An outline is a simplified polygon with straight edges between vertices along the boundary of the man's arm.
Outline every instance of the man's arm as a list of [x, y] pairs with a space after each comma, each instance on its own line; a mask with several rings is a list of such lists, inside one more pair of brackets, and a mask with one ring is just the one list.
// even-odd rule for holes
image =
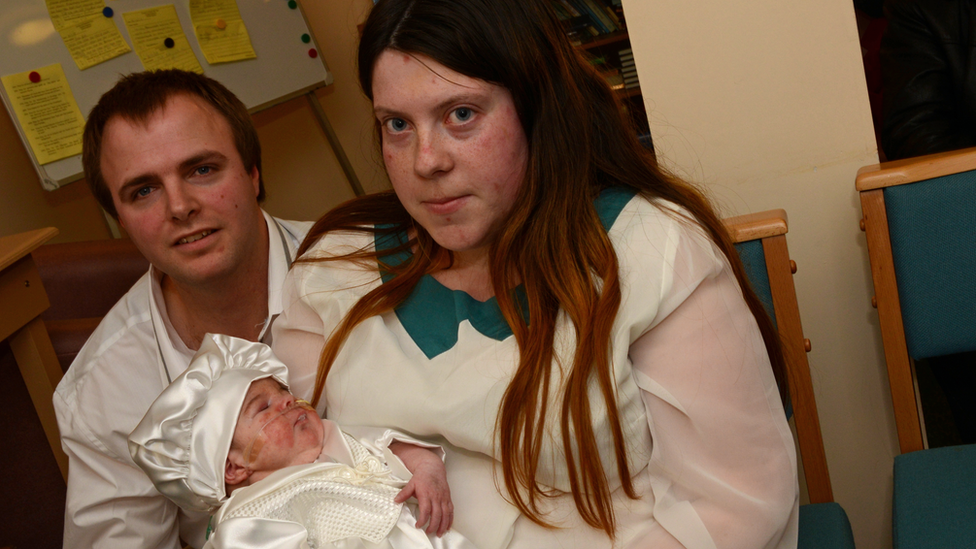
[[55, 406], [62, 435], [62, 445], [69, 459], [69, 471], [64, 532], [64, 549], [134, 547], [180, 549], [180, 545], [176, 506], [157, 492], [143, 472], [131, 464], [116, 459], [93, 435], [76, 415], [68, 415], [67, 407], [59, 395], [55, 394]]
[[180, 538], [198, 548], [203, 546], [206, 522], [195, 516], [193, 521], [156, 490], [149, 478], [131, 461], [126, 438], [168, 381], [158, 362], [148, 303], [148, 278], [144, 278], [106, 315], [59, 384], [53, 398], [63, 448], [69, 458], [69, 468], [64, 537], [64, 548], [180, 548]]

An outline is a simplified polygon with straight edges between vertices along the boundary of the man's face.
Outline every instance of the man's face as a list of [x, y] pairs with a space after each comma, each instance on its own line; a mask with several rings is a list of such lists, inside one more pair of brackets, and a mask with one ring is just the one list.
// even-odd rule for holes
[[293, 465], [313, 462], [321, 454], [324, 438], [324, 428], [321, 420], [312, 409], [296, 405], [296, 398], [272, 378], [264, 378], [251, 384], [245, 397], [233, 438], [230, 460], [240, 459], [240, 464], [252, 471], [269, 472]]
[[120, 222], [140, 250], [154, 266], [180, 284], [192, 285], [219, 282], [239, 268], [266, 253], [266, 225], [256, 199], [259, 189], [259, 174], [256, 168], [247, 172], [235, 146], [230, 125], [214, 108], [198, 97], [182, 94], [172, 97], [143, 124], [113, 116], [104, 127], [100, 167], [117, 209]]

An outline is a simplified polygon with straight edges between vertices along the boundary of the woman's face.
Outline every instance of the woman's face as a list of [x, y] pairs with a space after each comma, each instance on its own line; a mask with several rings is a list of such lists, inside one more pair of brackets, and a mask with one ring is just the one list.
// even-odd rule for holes
[[374, 112], [381, 126], [383, 156], [394, 190], [410, 215], [427, 230], [439, 245], [454, 252], [458, 260], [483, 258], [509, 214], [526, 173], [528, 145], [509, 90], [460, 74], [425, 56], [387, 50], [378, 57], [373, 69], [373, 96]]

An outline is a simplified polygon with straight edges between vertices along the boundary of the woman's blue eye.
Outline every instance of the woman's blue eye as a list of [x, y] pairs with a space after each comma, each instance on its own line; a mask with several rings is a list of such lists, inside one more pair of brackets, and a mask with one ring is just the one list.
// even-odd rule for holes
[[393, 132], [399, 132], [403, 131], [407, 128], [407, 124], [405, 120], [398, 118], [392, 118], [387, 121], [386, 124], [389, 130]]
[[470, 108], [464, 107], [460, 107], [453, 112], [457, 120], [461, 122], [464, 122], [468, 120], [473, 116], [473, 112]]

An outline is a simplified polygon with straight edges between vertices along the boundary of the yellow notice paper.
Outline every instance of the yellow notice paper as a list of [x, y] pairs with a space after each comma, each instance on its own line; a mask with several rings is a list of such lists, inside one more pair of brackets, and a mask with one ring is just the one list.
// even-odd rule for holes
[[[85, 122], [70, 89], [60, 64], [55, 64], [32, 71], [2, 76], [2, 82], [21, 127], [26, 135], [37, 162], [42, 165], [64, 158], [80, 154], [82, 149], [82, 135]], [[36, 72], [40, 77], [39, 81], [31, 83], [30, 72]]]
[[213, 64], [256, 58], [247, 30], [241, 17], [235, 0], [189, 0], [189, 9], [192, 23], [201, 49], [208, 63]]
[[104, 0], [46, 0], [48, 11], [55, 28], [59, 33], [73, 59], [81, 70], [85, 69], [131, 51], [112, 19], [104, 16], [102, 11], [105, 7]]
[[183, 31], [174, 5], [166, 5], [122, 14], [135, 50], [141, 60], [145, 70], [166, 69], [175, 68], [200, 73], [204, 72]]

